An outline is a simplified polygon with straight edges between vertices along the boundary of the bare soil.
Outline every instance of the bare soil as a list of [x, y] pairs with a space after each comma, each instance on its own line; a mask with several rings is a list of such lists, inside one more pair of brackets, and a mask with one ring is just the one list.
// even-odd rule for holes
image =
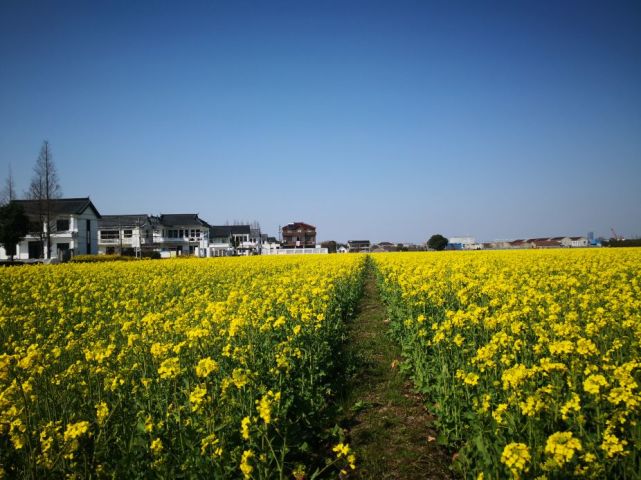
[[358, 467], [353, 478], [370, 479], [450, 479], [455, 477], [450, 469], [451, 457], [436, 441], [437, 434], [433, 427], [434, 418], [426, 409], [424, 399], [413, 391], [411, 382], [400, 370], [401, 355], [400, 348], [389, 335], [385, 309], [378, 291], [372, 265], [369, 265], [358, 313], [349, 328], [349, 338], [346, 345], [347, 353], [355, 367], [350, 376], [342, 406], [341, 426], [345, 429], [347, 438], [357, 455]]

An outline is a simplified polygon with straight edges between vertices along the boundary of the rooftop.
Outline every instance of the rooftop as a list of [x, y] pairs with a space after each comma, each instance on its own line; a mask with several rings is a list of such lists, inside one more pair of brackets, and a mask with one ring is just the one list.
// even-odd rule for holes
[[[49, 200], [50, 209], [53, 215], [77, 215], [82, 214], [88, 208], [92, 209], [95, 215], [99, 218], [102, 217], [91, 201], [89, 197], [80, 197], [78, 198], [69, 198], [53, 199]], [[14, 202], [22, 206], [27, 216], [40, 216], [45, 206], [45, 200], [14, 200]]]

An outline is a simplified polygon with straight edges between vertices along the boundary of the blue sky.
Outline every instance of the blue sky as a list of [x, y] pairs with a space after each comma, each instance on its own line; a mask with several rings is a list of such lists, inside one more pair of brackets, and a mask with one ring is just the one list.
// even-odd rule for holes
[[35, 2], [10, 0], [0, 3], [0, 178], [6, 177], [10, 163], [19, 191], [26, 189], [42, 140], [49, 139], [65, 196], [90, 196], [101, 213], [198, 213], [211, 224], [257, 219], [267, 233], [276, 234], [278, 227], [296, 219], [317, 225], [319, 240], [425, 241], [431, 234], [472, 235], [481, 240], [594, 232], [607, 236], [611, 226], [624, 235], [641, 235], [641, 2], [536, 1], [470, 2], [389, 1], [201, 2]]

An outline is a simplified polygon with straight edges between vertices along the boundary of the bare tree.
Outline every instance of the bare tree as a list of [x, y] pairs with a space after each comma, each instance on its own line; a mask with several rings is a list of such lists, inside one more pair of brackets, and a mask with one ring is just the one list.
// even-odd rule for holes
[[12, 172], [11, 165], [9, 165], [9, 171], [8, 176], [5, 180], [5, 183], [1, 193], [0, 194], [0, 205], [4, 205], [9, 203], [17, 198], [15, 190], [15, 185]]
[[28, 198], [37, 202], [41, 228], [40, 236], [43, 247], [42, 251], [45, 252], [45, 258], [50, 258], [51, 254], [52, 210], [52, 200], [59, 199], [62, 195], [62, 191], [58, 179], [57, 171], [52, 159], [51, 148], [48, 141], [44, 140], [38, 158], [34, 167], [33, 176], [27, 194]]

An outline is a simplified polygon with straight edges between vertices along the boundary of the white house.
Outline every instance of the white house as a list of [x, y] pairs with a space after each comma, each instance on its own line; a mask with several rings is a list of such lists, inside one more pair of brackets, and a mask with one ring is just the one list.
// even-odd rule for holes
[[144, 214], [132, 215], [103, 215], [98, 222], [98, 254], [121, 254], [139, 256], [144, 248], [149, 247], [153, 248], [153, 238], [154, 226], [158, 225], [157, 219]]
[[475, 237], [465, 236], [463, 237], [452, 237], [448, 239], [448, 248], [458, 250], [478, 250], [483, 248], [483, 244], [477, 243]]
[[261, 255], [268, 255], [277, 254], [279, 249], [281, 248], [281, 244], [277, 240], [275, 237], [271, 237], [267, 236], [263, 240], [261, 244]]
[[253, 255], [261, 253], [262, 236], [258, 228], [252, 228], [248, 225], [220, 225], [216, 226], [211, 226], [209, 230], [209, 243], [207, 249], [207, 256]]
[[[62, 259], [68, 256], [90, 254], [96, 254], [98, 250], [97, 232], [98, 220], [102, 217], [89, 198], [85, 198], [75, 198], [53, 199], [49, 201], [50, 222], [45, 221], [46, 204], [38, 200], [14, 200], [14, 202], [22, 206], [32, 225], [30, 232], [17, 246], [15, 259], [23, 260], [48, 258], [46, 231], [50, 231], [51, 247], [51, 259]], [[0, 246], [0, 259], [7, 259], [5, 249]]]
[[186, 254], [198, 256], [205, 256], [208, 243], [209, 233], [209, 224], [198, 217], [198, 214], [162, 214], [158, 217], [152, 217], [152, 222], [157, 223], [153, 228], [153, 249], [160, 252], [162, 257], [180, 256]]
[[578, 236], [580, 237], [570, 237], [570, 247], [587, 247], [588, 245], [588, 239], [585, 237]]

